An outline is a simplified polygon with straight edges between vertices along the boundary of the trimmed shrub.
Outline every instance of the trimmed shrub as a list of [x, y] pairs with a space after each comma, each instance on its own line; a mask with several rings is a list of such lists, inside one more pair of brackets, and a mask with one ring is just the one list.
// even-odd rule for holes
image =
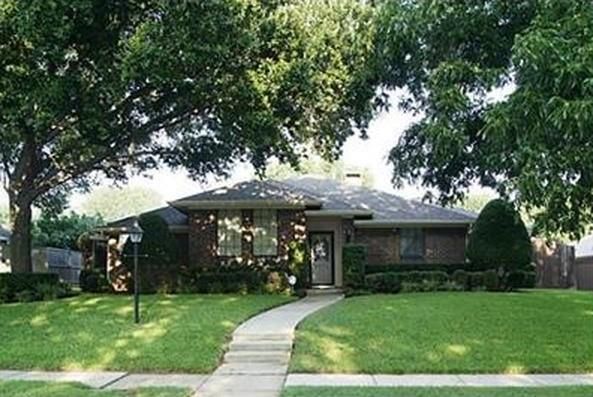
[[401, 282], [399, 276], [399, 274], [395, 273], [378, 273], [365, 276], [365, 284], [368, 289], [376, 293], [399, 293], [401, 289]]
[[439, 271], [451, 274], [458, 270], [470, 271], [472, 269], [471, 264], [467, 263], [449, 264], [435, 264], [429, 263], [401, 264], [380, 265], [367, 265], [365, 268], [365, 273], [370, 274], [392, 272], [398, 273], [414, 271]]
[[458, 269], [452, 274], [451, 278], [453, 282], [459, 286], [464, 290], [468, 291], [471, 290], [471, 280], [470, 273], [464, 270]]
[[365, 266], [367, 255], [366, 246], [350, 244], [343, 247], [343, 257], [342, 261], [343, 265], [343, 269], [344, 287], [356, 289], [364, 286], [365, 278]]
[[0, 301], [4, 302], [25, 301], [37, 300], [41, 298], [37, 294], [40, 285], [60, 287], [61, 283], [57, 274], [49, 273], [4, 273], [0, 275]]
[[535, 288], [536, 278], [535, 272], [529, 271], [518, 270], [509, 273], [506, 277], [505, 285], [509, 290], [513, 290], [521, 288]]
[[467, 256], [474, 270], [503, 269], [507, 273], [514, 270], [523, 269], [530, 265], [532, 258], [532, 245], [528, 233], [520, 216], [512, 204], [500, 199], [495, 199], [488, 203], [481, 212], [470, 232], [467, 252]]
[[86, 292], [94, 293], [107, 291], [108, 287], [108, 283], [106, 279], [105, 275], [101, 270], [95, 269], [91, 269], [87, 270], [81, 270], [79, 278], [79, 284], [81, 291]]
[[410, 272], [398, 273], [401, 281], [403, 282], [420, 284], [425, 283], [432, 283], [436, 285], [445, 283], [445, 282], [449, 281], [449, 277], [446, 272], [436, 271], [412, 271]]
[[69, 286], [60, 282], [58, 274], [48, 273], [29, 273], [19, 274], [5, 273], [0, 275], [0, 303], [4, 302], [6, 303], [18, 301], [19, 302], [29, 302], [39, 300], [49, 300], [71, 296], [72, 292]]
[[484, 278], [484, 273], [482, 272], [471, 272], [470, 274], [469, 272], [470, 278], [470, 290], [478, 291], [483, 290], [485, 289]]
[[491, 292], [498, 291], [502, 290], [502, 284], [499, 276], [496, 270], [488, 270], [483, 273], [483, 283], [486, 290]]

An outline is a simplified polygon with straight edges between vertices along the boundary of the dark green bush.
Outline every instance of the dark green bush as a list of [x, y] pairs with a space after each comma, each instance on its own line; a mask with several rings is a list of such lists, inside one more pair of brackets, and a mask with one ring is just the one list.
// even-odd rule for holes
[[400, 278], [402, 282], [418, 284], [427, 283], [442, 284], [449, 281], [449, 277], [446, 272], [438, 271], [409, 271], [411, 272], [398, 273]]
[[181, 291], [189, 293], [257, 293], [262, 292], [264, 285], [264, 280], [262, 274], [254, 271], [247, 271], [202, 272], [198, 271], [190, 275], [186, 275], [182, 282]]
[[497, 291], [501, 291], [503, 288], [500, 278], [496, 270], [491, 269], [483, 272], [483, 284], [485, 289], [492, 292]]
[[[169, 229], [168, 225], [159, 215], [149, 214], [141, 215], [138, 219], [139, 224], [144, 232], [142, 240], [138, 247], [139, 256], [138, 260], [139, 270], [139, 288], [142, 293], [153, 293], [163, 289], [173, 289], [176, 282], [172, 276], [179, 261], [179, 254], [177, 241]], [[122, 260], [129, 272], [133, 270], [133, 244], [128, 240], [124, 247]], [[130, 277], [127, 281], [129, 291], [133, 290], [133, 279]]]
[[104, 272], [98, 269], [91, 269], [87, 270], [82, 270], [79, 277], [79, 284], [81, 291], [93, 293], [104, 292], [108, 290], [108, 283], [105, 276]]
[[[57, 292], [61, 285], [58, 274], [46, 273], [4, 273], [0, 275], [0, 302], [26, 301], [37, 300], [43, 298], [37, 295], [37, 291], [44, 288], [48, 289], [50, 285], [55, 287]], [[41, 284], [45, 287], [40, 287]]]
[[471, 272], [470, 274], [469, 272], [470, 278], [470, 289], [476, 291], [483, 290], [485, 289], [484, 278], [484, 273], [482, 272]]
[[520, 216], [512, 204], [500, 199], [495, 199], [488, 203], [481, 212], [470, 232], [467, 252], [467, 256], [474, 270], [503, 269], [507, 273], [514, 270], [527, 268], [532, 260], [532, 245], [528, 233]]
[[447, 264], [418, 263], [414, 264], [399, 264], [379, 265], [367, 265], [365, 268], [365, 273], [369, 274], [391, 272], [402, 273], [400, 272], [421, 271], [439, 271], [451, 274], [458, 270], [471, 271], [471, 264], [467, 263]]
[[370, 290], [376, 293], [399, 293], [401, 289], [401, 282], [398, 273], [378, 273], [365, 276], [365, 286]]
[[343, 247], [343, 269], [344, 287], [356, 289], [360, 288], [364, 285], [365, 269], [367, 254], [366, 246], [350, 244]]
[[467, 291], [471, 290], [471, 280], [470, 273], [464, 270], [458, 269], [453, 273], [451, 277], [452, 281], [462, 288]]
[[536, 278], [535, 272], [531, 271], [518, 270], [509, 273], [506, 277], [505, 284], [508, 290], [513, 290], [521, 288], [535, 288]]

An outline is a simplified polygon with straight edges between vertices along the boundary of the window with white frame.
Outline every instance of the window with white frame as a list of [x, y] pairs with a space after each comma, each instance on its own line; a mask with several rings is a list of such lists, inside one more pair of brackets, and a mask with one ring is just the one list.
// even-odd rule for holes
[[424, 241], [424, 232], [422, 228], [402, 228], [400, 235], [400, 256], [403, 261], [416, 261], [424, 259], [424, 250], [425, 246]]
[[241, 255], [242, 235], [242, 215], [241, 211], [233, 210], [221, 210], [218, 214], [217, 224], [218, 242], [218, 255], [223, 256], [237, 256]]
[[254, 210], [253, 217], [254, 224], [253, 247], [253, 254], [261, 256], [270, 255], [277, 255], [278, 245], [278, 235], [277, 214], [276, 210], [269, 210]]

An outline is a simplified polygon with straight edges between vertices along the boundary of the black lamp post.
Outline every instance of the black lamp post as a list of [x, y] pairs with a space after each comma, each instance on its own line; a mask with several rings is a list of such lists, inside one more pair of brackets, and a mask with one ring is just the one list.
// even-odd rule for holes
[[135, 322], [137, 325], [140, 321], [139, 308], [139, 294], [138, 263], [138, 246], [142, 239], [143, 235], [143, 231], [136, 220], [133, 226], [129, 232], [129, 236], [130, 240], [133, 244], [134, 268], [134, 316]]

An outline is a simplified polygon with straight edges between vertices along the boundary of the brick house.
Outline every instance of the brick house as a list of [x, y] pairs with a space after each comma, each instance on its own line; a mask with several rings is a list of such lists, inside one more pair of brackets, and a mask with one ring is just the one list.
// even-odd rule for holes
[[[264, 181], [254, 180], [204, 192], [171, 202], [169, 206], [152, 211], [163, 218], [178, 240], [183, 266], [216, 266], [230, 261], [248, 263], [260, 260], [282, 260], [286, 258], [288, 245], [293, 241], [307, 241], [311, 256], [311, 285], [342, 286], [342, 246], [348, 243], [365, 244], [368, 250], [368, 266], [396, 266], [402, 263], [428, 263], [451, 264], [464, 262], [467, 231], [477, 216], [471, 213], [404, 199], [392, 194], [360, 186], [355, 183], [344, 183], [313, 177], [300, 177], [279, 181]], [[122, 247], [122, 237], [135, 218], [127, 218], [110, 224], [103, 230], [112, 235], [111, 245]]]

